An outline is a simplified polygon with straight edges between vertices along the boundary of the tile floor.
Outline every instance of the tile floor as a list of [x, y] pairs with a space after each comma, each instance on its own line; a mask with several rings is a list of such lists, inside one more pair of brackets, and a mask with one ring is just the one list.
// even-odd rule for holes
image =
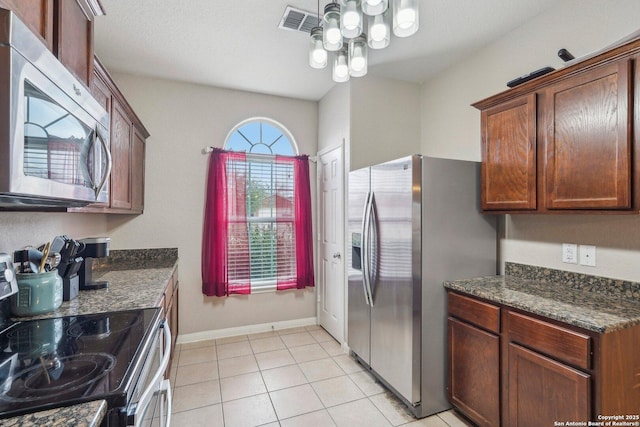
[[338, 343], [318, 325], [270, 332], [177, 345], [172, 367], [173, 401], [172, 425], [176, 427], [188, 426], [227, 427], [245, 426], [318, 427], [340, 426], [351, 427], [405, 426], [418, 427], [463, 427], [470, 426], [450, 410], [421, 420], [414, 419], [401, 403], [378, 383], [362, 367], [343, 351]]

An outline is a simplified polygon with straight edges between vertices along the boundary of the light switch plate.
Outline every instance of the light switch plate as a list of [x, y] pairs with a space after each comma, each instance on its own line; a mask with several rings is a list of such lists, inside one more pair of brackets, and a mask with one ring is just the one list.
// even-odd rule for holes
[[574, 264], [578, 264], [578, 244], [562, 243], [562, 262], [567, 263]]
[[591, 245], [579, 245], [579, 254], [580, 264], [585, 266], [589, 266], [596, 267], [596, 247]]

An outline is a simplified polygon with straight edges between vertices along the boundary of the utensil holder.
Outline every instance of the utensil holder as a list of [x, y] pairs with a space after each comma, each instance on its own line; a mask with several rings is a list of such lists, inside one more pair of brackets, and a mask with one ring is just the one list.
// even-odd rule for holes
[[58, 274], [56, 269], [51, 271], [37, 274], [33, 273], [20, 273], [16, 274], [18, 288], [18, 292], [11, 297], [11, 310], [14, 315], [19, 316], [29, 316], [47, 313], [54, 311], [61, 305], [63, 298], [63, 291], [62, 280]]

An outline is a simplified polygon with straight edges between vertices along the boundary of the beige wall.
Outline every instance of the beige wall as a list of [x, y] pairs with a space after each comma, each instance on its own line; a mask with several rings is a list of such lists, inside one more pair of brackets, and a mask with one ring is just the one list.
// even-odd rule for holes
[[106, 215], [100, 214], [56, 213], [33, 213], [11, 212], [0, 212], [0, 252], [12, 254], [14, 250], [22, 248], [27, 245], [38, 246], [53, 239], [55, 236], [64, 234], [77, 239], [89, 237], [108, 236]]
[[[180, 334], [186, 334], [259, 324], [315, 317], [315, 293], [314, 289], [218, 298], [204, 296], [201, 292], [201, 238], [208, 156], [201, 153], [205, 146], [222, 146], [229, 131], [242, 120], [256, 116], [268, 117], [278, 121], [290, 130], [297, 143], [301, 153], [315, 155], [317, 148], [317, 103], [311, 102], [121, 74], [114, 74], [115, 80], [151, 134], [147, 144], [146, 166], [145, 213], [136, 217], [109, 217], [108, 222], [113, 248], [136, 248], [175, 247], [179, 248], [180, 302]], [[315, 182], [315, 167], [312, 163], [312, 182]]]
[[319, 101], [318, 116], [318, 151], [335, 147], [343, 142], [349, 144], [350, 114], [350, 85], [348, 84], [337, 84]]
[[377, 78], [369, 75], [365, 77], [350, 80], [351, 91], [350, 132], [351, 145], [350, 150], [350, 170], [353, 170], [420, 152], [420, 93], [418, 85], [391, 79]]
[[[426, 83], [421, 90], [422, 153], [438, 157], [480, 160], [480, 113], [469, 104], [507, 89], [506, 82], [518, 76], [547, 65], [560, 69], [562, 62], [555, 54], [561, 48], [566, 48], [577, 57], [596, 51], [640, 29], [640, 2], [636, 0], [575, 0], [562, 2], [555, 8], [539, 16]], [[527, 215], [506, 217], [506, 236], [501, 246], [503, 260], [631, 280], [640, 281], [640, 230], [640, 216], [543, 216]], [[561, 263], [561, 242], [597, 245], [597, 267], [587, 267]]]

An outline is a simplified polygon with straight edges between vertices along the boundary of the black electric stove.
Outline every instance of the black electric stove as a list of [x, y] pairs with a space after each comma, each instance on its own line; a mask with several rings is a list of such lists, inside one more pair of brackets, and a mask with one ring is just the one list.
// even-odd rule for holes
[[0, 333], [0, 419], [48, 409], [101, 399], [106, 399], [109, 408], [125, 407], [137, 379], [137, 365], [154, 334], [154, 327], [160, 322], [158, 309], [141, 309], [128, 311], [24, 321], [13, 324]]

